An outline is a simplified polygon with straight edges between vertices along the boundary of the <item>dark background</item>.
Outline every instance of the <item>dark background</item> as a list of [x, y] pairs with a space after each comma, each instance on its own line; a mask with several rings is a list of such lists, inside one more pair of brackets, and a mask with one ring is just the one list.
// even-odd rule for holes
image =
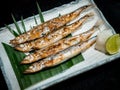
[[[120, 59], [116, 59], [116, 60], [93, 69], [71, 78], [61, 82], [46, 89], [47, 90], [58, 90], [56, 89], [65, 90], [109, 90], [120, 90]], [[36, 1], [38, 2], [40, 6], [42, 11], [45, 11], [69, 2], [73, 1], [75, 0], [14, 0], [8, 0], [10, 1], [5, 0], [4, 1], [0, 1], [0, 27], [4, 27], [4, 24], [9, 24], [13, 23], [11, 16], [11, 12], [14, 15], [17, 21], [20, 20], [20, 19], [22, 15], [24, 19], [25, 18], [32, 16], [33, 14], [37, 14]], [[120, 1], [118, 0], [94, 0], [97, 5], [104, 15], [105, 17], [115, 30], [118, 33], [120, 33], [120, 22], [119, 24], [120, 18]], [[4, 89], [2, 90], [6, 90], [8, 89], [4, 80], [1, 70], [0, 71], [0, 88]]]

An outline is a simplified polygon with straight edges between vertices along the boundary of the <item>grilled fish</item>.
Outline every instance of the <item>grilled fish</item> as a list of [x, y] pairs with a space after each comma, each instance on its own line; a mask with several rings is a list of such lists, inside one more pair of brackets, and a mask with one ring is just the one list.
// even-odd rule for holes
[[88, 40], [81, 43], [75, 44], [77, 45], [71, 46], [71, 47], [60, 52], [56, 54], [46, 58], [40, 61], [34, 63], [30, 66], [24, 71], [25, 74], [38, 72], [39, 71], [45, 68], [47, 68], [55, 66], [63, 62], [64, 62], [69, 59], [75, 56], [91, 47], [96, 41], [96, 37], [92, 38]]
[[67, 48], [69, 48], [69, 47], [79, 43], [87, 40], [96, 30], [96, 25], [94, 26], [89, 30], [85, 32], [75, 36], [70, 37], [63, 39], [62, 39], [59, 41], [55, 43], [54, 43], [47, 47], [39, 50], [37, 50], [33, 53], [26, 56], [21, 62], [21, 64], [28, 64], [39, 60], [43, 58], [45, 58], [49, 56], [57, 53]]
[[35, 27], [27, 32], [22, 34], [17, 37], [13, 38], [15, 39], [10, 40], [10, 44], [14, 45], [14, 46], [19, 44], [22, 43], [36, 39], [44, 36], [57, 29], [61, 27], [62, 26], [63, 26], [69, 22], [74, 19], [78, 16], [79, 16], [81, 12], [85, 10], [92, 5], [86, 5], [68, 14], [63, 15], [59, 17], [54, 18], [39, 25]]
[[88, 13], [88, 14], [82, 17], [82, 18], [75, 22], [69, 25], [63, 27], [58, 30], [56, 30], [56, 31], [49, 34], [45, 37], [40, 38], [36, 40], [29, 42], [17, 45], [15, 48], [16, 49], [20, 51], [26, 52], [30, 51], [34, 49], [40, 49], [45, 47], [61, 39], [65, 37], [76, 30], [76, 29], [81, 28], [79, 27], [83, 25], [82, 24], [92, 16], [95, 14], [92, 13]]

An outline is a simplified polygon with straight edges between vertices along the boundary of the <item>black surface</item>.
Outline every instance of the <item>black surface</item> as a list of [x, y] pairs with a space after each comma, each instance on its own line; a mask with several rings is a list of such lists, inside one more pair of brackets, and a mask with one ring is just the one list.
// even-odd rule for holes
[[[48, 88], [45, 90], [58, 90], [56, 89], [65, 90], [120, 90], [120, 60], [118, 59], [111, 62], [98, 67], [71, 78], [67, 80], [63, 81]], [[19, 20], [22, 15], [25, 19], [26, 18], [33, 15], [33, 14], [37, 14], [36, 1], [40, 4], [42, 11], [45, 11], [51, 9], [51, 8], [59, 6], [65, 3], [68, 3], [74, 0], [16, 0], [16, 1], [11, 0], [9, 1], [5, 0], [1, 2], [0, 3], [0, 23], [0, 27], [3, 27], [5, 23], [6, 24], [10, 24], [13, 23], [11, 16], [11, 13], [13, 13], [17, 21], [18, 20]], [[119, 32], [120, 34], [120, 22], [119, 24], [120, 18], [120, 1], [118, 0], [94, 0], [100, 9], [103, 13], [105, 17], [108, 21], [113, 27], [116, 31], [117, 33]], [[1, 70], [0, 72], [0, 88], [4, 89], [2, 90], [7, 90], [7, 87], [3, 76]]]

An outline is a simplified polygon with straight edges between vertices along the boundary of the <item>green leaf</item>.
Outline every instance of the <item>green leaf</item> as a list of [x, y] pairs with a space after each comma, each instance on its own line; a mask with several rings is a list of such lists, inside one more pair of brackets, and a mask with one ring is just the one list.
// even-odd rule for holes
[[37, 20], [34, 14], [33, 13], [35, 24], [38, 25]]
[[66, 38], [72, 37], [72, 34], [70, 34], [65, 37]]
[[23, 20], [23, 17], [21, 17], [21, 21], [22, 27], [24, 31], [25, 32], [26, 32], [26, 28]]
[[61, 15], [60, 12], [58, 17], [62, 16]]
[[40, 7], [38, 3], [36, 3], [37, 5], [37, 7], [40, 19], [41, 23], [45, 22], [44, 19], [44, 18], [41, 11]]
[[74, 57], [63, 63], [51, 68], [46, 69], [36, 73], [32, 74], [26, 74], [28, 75], [23, 74], [23, 71], [27, 69], [29, 65], [20, 65], [21, 60], [26, 56], [25, 54], [14, 49], [14, 48], [7, 44], [3, 43], [2, 43], [8, 56], [14, 71], [16, 75], [18, 81], [21, 88], [22, 89], [24, 89], [32, 85], [42, 81], [46, 79], [54, 76], [58, 74], [63, 72], [71, 67], [76, 64], [79, 63], [84, 60], [83, 56], [80, 54]]
[[14, 16], [12, 15], [14, 14], [11, 15], [14, 22], [16, 28], [19, 34], [23, 34], [22, 33], [18, 24], [16, 21]]
[[15, 37], [19, 35], [18, 33], [13, 30], [10, 26], [6, 25], [5, 24], [6, 29], [7, 27], [8, 29]]
[[21, 77], [23, 76], [20, 68], [22, 66], [18, 63], [22, 60], [20, 59], [23, 59], [25, 56], [26, 55], [22, 53], [15, 50], [10, 46], [4, 43], [1, 44], [4, 46], [5, 50], [6, 51], [9, 58], [12, 66], [17, 77], [17, 79], [19, 83], [19, 84], [23, 90], [23, 87], [24, 89], [22, 82], [22, 78]]

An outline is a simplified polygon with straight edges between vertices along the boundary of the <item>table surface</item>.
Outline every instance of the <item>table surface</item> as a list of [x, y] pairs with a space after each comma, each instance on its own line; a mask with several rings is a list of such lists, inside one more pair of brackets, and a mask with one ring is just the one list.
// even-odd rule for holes
[[[120, 59], [117, 59], [113, 61], [98, 67], [71, 78], [54, 85], [44, 90], [54, 90], [58, 89], [63, 90], [103, 90], [107, 89], [114, 90], [120, 90]], [[36, 1], [40, 4], [42, 12], [43, 11], [45, 11], [69, 2], [74, 1], [74, 0], [36, 0], [15, 0], [17, 1], [10, 0], [9, 2], [5, 0], [4, 1], [0, 3], [1, 8], [0, 9], [1, 12], [0, 17], [0, 27], [3, 27], [5, 23], [6, 24], [10, 24], [13, 23], [11, 16], [11, 12], [16, 18], [16, 20], [20, 20], [21, 16], [22, 16], [25, 18], [32, 16], [33, 14], [37, 14], [36, 3]], [[104, 15], [105, 17], [108, 21], [113, 27], [117, 33], [120, 33], [119, 28], [120, 30], [120, 24], [118, 23], [120, 20], [120, 1], [114, 0], [94, 0], [97, 5]], [[1, 71], [0, 69], [0, 87], [4, 90], [8, 89]]]

